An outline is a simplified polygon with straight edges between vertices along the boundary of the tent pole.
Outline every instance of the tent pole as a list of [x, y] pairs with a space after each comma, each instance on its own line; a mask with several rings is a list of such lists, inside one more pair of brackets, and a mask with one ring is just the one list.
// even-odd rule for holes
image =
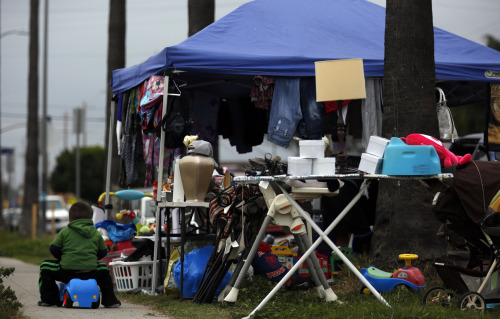
[[108, 143], [107, 166], [106, 174], [106, 178], [105, 193], [106, 191], [105, 200], [105, 218], [108, 219], [108, 208], [110, 197], [109, 193], [110, 193], [111, 168], [112, 151], [112, 147], [113, 143], [112, 142], [114, 134], [113, 133], [115, 111], [116, 107], [116, 96], [111, 99], [110, 117]]
[[[159, 244], [161, 248], [160, 236], [161, 232], [161, 208], [157, 206], [161, 199], [161, 195], [163, 176], [164, 145], [165, 136], [165, 132], [161, 127], [160, 132], [160, 148], [158, 173], [157, 177], [158, 185], [157, 194], [155, 199], [156, 203], [156, 225], [154, 247], [154, 252], [152, 278], [152, 293], [155, 294], [157, 284], [158, 280], [158, 254]], [[164, 80], [164, 87], [163, 100], [162, 113], [161, 120], [167, 112], [168, 87], [169, 83], [169, 77], [165, 71]]]

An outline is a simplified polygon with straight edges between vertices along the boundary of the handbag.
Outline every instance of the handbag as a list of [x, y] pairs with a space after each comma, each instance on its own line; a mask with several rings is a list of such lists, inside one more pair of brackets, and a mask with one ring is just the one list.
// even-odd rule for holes
[[436, 105], [437, 116], [438, 120], [439, 127], [440, 141], [449, 141], [453, 142], [454, 140], [458, 138], [456, 127], [455, 127], [451, 111], [446, 103], [446, 98], [444, 92], [440, 87], [435, 87], [439, 94], [439, 100]]

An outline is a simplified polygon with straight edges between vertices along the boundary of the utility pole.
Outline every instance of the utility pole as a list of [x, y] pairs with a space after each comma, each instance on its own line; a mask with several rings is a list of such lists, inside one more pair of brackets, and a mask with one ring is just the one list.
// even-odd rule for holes
[[82, 109], [82, 117], [83, 121], [81, 125], [82, 134], [82, 146], [85, 147], [87, 143], [87, 139], [86, 126], [85, 128], [86, 123], [85, 119], [86, 117], [87, 103], [85, 102], [83, 102]]
[[63, 119], [64, 117], [63, 135], [63, 142], [64, 150], [67, 150], [68, 148], [68, 116], [67, 112], [64, 112]]
[[80, 200], [80, 175], [81, 177], [80, 170], [80, 134], [82, 133], [82, 129], [84, 122], [84, 110], [81, 108], [76, 108], [72, 111], [74, 111], [74, 132], [76, 135], [76, 140], [75, 163], [76, 170], [75, 187], [75, 196], [78, 201]]
[[[41, 194], [42, 199], [41, 204], [41, 208], [42, 216], [45, 216], [45, 212], [47, 211], [47, 203], [46, 199], [47, 195], [47, 172], [48, 168], [47, 151], [47, 81], [47, 70], [48, 38], [48, 12], [49, 0], [45, 0], [44, 13], [44, 29], [43, 62], [43, 81], [42, 90], [43, 94], [42, 101], [42, 106], [41, 137], [42, 143], [41, 147], [42, 159], [42, 176], [41, 185], [42, 189]], [[45, 229], [45, 218], [42, 218], [42, 222], [40, 224], [42, 230]]]

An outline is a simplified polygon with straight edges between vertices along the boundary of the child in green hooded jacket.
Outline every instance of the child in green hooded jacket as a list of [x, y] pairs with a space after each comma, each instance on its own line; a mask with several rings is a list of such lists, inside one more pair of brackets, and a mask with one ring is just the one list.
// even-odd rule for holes
[[62, 306], [56, 281], [59, 281], [67, 284], [72, 278], [84, 279], [95, 279], [101, 291], [102, 297], [101, 303], [104, 307], [111, 308], [115, 308], [121, 305], [120, 301], [116, 298], [109, 269], [106, 264], [98, 261], [107, 255], [107, 249], [104, 240], [95, 227], [91, 219], [93, 212], [91, 208], [88, 204], [81, 202], [77, 202], [70, 207], [69, 214], [70, 223], [57, 234], [49, 249], [52, 254], [57, 260], [44, 260], [40, 266], [39, 289], [41, 299], [38, 303], [39, 306]]

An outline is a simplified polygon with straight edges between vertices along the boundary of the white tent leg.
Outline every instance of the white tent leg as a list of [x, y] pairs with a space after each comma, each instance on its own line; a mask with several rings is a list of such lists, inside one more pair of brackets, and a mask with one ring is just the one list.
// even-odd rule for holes
[[[113, 138], [114, 134], [113, 132], [115, 117], [116, 104], [117, 104], [115, 99], [112, 99], [111, 103], [110, 116], [108, 143], [107, 165], [106, 174], [106, 181], [105, 190], [106, 194], [104, 203], [105, 203], [104, 207], [109, 206], [110, 197], [109, 192], [110, 194], [111, 180], [111, 167]], [[105, 209], [105, 219], [107, 219], [109, 214], [108, 209]]]
[[[159, 157], [158, 178], [157, 176], [158, 186], [157, 195], [155, 199], [156, 203], [156, 225], [154, 247], [154, 251], [152, 279], [152, 294], [156, 294], [156, 289], [158, 278], [158, 245], [162, 246], [160, 242], [161, 222], [161, 217], [160, 219], [161, 210], [157, 203], [161, 201], [161, 195], [163, 176], [164, 143], [165, 137], [165, 133], [163, 129], [160, 129], [160, 152]], [[161, 120], [167, 112], [168, 87], [169, 81], [169, 76], [165, 74], [164, 79], [164, 87], [163, 102], [162, 113]]]

